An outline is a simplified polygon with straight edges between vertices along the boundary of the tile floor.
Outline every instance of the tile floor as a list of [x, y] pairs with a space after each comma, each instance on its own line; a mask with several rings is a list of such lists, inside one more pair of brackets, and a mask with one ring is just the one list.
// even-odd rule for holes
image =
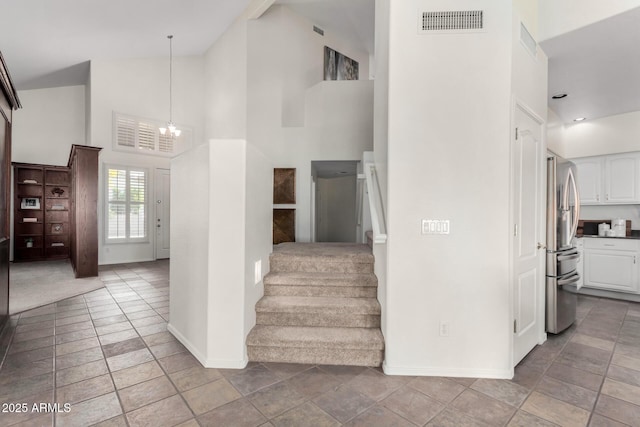
[[[560, 336], [551, 336], [545, 344], [536, 348], [517, 368], [514, 380], [384, 376], [379, 369], [263, 363], [252, 363], [244, 370], [204, 369], [166, 329], [168, 314], [168, 262], [158, 262], [104, 267], [100, 274], [106, 288], [13, 316], [14, 337], [0, 372], [0, 425], [49, 426], [252, 426], [538, 426], [605, 426], [640, 425], [640, 304], [587, 297], [580, 297], [579, 324]], [[59, 412], [42, 407], [33, 404], [59, 402]], [[16, 412], [25, 403], [27, 412]]]

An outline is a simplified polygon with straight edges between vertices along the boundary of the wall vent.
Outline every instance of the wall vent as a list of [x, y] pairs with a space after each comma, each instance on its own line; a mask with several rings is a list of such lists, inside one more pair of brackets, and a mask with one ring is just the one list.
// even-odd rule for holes
[[322, 36], [324, 36], [324, 30], [314, 25], [313, 27], [313, 31], [317, 33]]
[[521, 23], [520, 34], [520, 41], [533, 56], [535, 59], [537, 56], [537, 43], [536, 41], [526, 28], [523, 23]]
[[423, 12], [420, 17], [419, 27], [419, 31], [426, 34], [442, 32], [476, 32], [484, 30], [484, 14], [482, 10], [475, 10], [471, 11], [451, 11]]

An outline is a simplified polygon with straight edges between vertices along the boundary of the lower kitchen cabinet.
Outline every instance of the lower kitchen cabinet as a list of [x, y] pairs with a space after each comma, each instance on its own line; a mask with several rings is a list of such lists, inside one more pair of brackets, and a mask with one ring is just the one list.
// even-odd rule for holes
[[631, 293], [640, 293], [639, 276], [640, 240], [605, 238], [586, 238], [584, 242], [584, 287]]

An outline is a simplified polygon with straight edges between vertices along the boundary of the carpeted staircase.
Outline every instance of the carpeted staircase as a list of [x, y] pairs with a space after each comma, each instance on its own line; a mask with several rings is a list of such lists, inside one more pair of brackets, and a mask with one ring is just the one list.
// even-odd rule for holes
[[374, 259], [369, 246], [356, 244], [330, 243], [286, 243], [275, 246], [270, 259], [271, 272], [264, 278], [265, 293], [263, 298], [256, 304], [257, 323], [247, 337], [247, 350], [250, 361], [343, 365], [380, 366], [383, 359], [384, 343], [380, 328], [380, 306], [377, 300], [377, 279], [373, 272]]

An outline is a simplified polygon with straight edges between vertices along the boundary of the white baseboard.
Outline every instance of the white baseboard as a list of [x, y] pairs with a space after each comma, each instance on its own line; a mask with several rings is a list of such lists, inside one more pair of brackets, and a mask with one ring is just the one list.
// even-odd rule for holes
[[209, 368], [232, 369], [242, 369], [246, 367], [248, 363], [248, 359], [246, 357], [239, 360], [228, 360], [207, 358], [206, 355], [202, 354], [192, 343], [174, 327], [169, 323], [167, 326], [167, 330], [186, 347], [189, 351], [204, 367]]
[[385, 360], [382, 367], [383, 371], [386, 375], [415, 376], [426, 376], [449, 377], [474, 378], [509, 379], [513, 378], [513, 369], [507, 369], [503, 370], [495, 369], [469, 369], [447, 368], [415, 367], [389, 366]]

